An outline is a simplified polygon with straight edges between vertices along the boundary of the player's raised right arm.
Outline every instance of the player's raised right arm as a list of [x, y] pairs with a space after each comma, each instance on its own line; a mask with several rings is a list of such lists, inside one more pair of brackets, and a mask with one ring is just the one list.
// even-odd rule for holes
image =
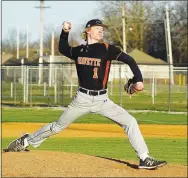
[[72, 58], [72, 48], [73, 47], [69, 46], [68, 39], [69, 32], [71, 29], [71, 23], [69, 22], [64, 22], [63, 24], [63, 28], [60, 36], [59, 45], [59, 52], [65, 56], [69, 58]]

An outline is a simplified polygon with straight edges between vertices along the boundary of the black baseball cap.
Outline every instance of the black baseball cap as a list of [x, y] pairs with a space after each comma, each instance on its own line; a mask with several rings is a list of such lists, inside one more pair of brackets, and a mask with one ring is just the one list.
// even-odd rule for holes
[[85, 28], [89, 28], [93, 26], [101, 26], [107, 28], [108, 28], [108, 26], [102, 23], [102, 21], [98, 19], [93, 19], [89, 21], [88, 21]]

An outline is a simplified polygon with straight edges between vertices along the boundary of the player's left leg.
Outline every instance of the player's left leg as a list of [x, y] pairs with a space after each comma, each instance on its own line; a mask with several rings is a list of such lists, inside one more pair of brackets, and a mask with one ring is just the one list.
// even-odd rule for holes
[[30, 145], [36, 148], [40, 146], [45, 140], [51, 136], [59, 133], [64, 130], [72, 123], [77, 119], [82, 116], [90, 112], [92, 104], [92, 97], [88, 95], [84, 94], [80, 92], [77, 92], [76, 96], [74, 97], [72, 101], [66, 109], [59, 118], [58, 120], [51, 123], [45, 125], [36, 131], [34, 133], [30, 134], [27, 133], [18, 138], [10, 143], [5, 151], [13, 151], [17, 152], [21, 151], [25, 151], [28, 145], [29, 146]]
[[118, 105], [116, 104], [108, 98], [107, 98], [105, 103], [96, 110], [97, 112], [98, 113], [110, 119], [122, 127], [125, 131], [132, 146], [140, 159], [140, 161], [139, 168], [152, 169], [166, 164], [166, 161], [158, 161], [148, 155], [149, 151], [147, 146], [142, 135], [137, 122], [135, 118], [132, 116], [124, 109]]

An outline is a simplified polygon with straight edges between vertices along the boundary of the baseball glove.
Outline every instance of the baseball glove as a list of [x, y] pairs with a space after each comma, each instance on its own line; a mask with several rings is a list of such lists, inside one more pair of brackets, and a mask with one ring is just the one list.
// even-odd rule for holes
[[124, 86], [124, 90], [130, 95], [131, 95], [138, 91], [142, 91], [143, 90], [138, 90], [135, 86], [135, 85], [137, 82], [137, 81], [133, 79], [129, 79], [128, 81]]

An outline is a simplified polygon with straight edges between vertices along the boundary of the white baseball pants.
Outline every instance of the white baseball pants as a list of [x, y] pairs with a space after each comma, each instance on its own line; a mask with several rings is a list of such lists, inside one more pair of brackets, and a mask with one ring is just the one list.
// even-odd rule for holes
[[73, 122], [80, 117], [86, 114], [91, 113], [97, 113], [110, 119], [122, 127], [125, 131], [131, 144], [138, 156], [144, 153], [149, 153], [147, 146], [140, 131], [138, 124], [135, 118], [132, 116], [124, 109], [109, 99], [107, 93], [102, 95], [94, 96], [93, 96], [77, 91], [76, 95], [75, 96], [70, 104], [57, 121], [51, 123], [44, 126], [34, 133], [30, 135], [27, 139], [28, 143], [34, 147], [38, 147], [42, 142], [50, 136], [57, 134], [62, 131], [66, 128]]

